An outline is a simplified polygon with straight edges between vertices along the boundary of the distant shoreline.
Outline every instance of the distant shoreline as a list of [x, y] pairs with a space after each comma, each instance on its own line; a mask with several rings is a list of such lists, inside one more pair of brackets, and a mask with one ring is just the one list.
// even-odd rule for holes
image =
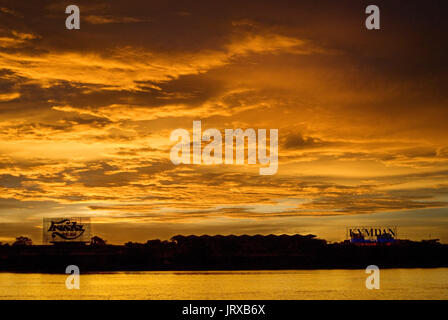
[[76, 265], [84, 272], [180, 271], [227, 271], [246, 270], [250, 271], [267, 270], [309, 270], [364, 269], [370, 265], [376, 265], [380, 268], [439, 268], [448, 267], [448, 245], [433, 241], [416, 241], [401, 240], [391, 243], [380, 243], [366, 246], [347, 242], [329, 244], [313, 235], [276, 235], [259, 236], [174, 236], [171, 241], [150, 240], [145, 243], [128, 243], [124, 245], [109, 245], [104, 242], [100, 244], [73, 244], [6, 246], [0, 246], [0, 272], [37, 273], [64, 273], [67, 266]]
[[[175, 273], [177, 272], [182, 273], [207, 274], [220, 274], [243, 273], [245, 272], [250, 273], [255, 272], [264, 273], [262, 272], [270, 273], [274, 271], [283, 271], [287, 274], [287, 271], [308, 271], [319, 270], [326, 271], [349, 270], [356, 270], [363, 271], [366, 269], [361, 267], [358, 268], [355, 267], [351, 268], [319, 268], [297, 269], [223, 269], [212, 270], [214, 269], [203, 270], [199, 269], [178, 270], [174, 269], [164, 270], [125, 270], [103, 271], [85, 271], [81, 273], [84, 275], [96, 275], [107, 274], [130, 273]], [[0, 274], [46, 274], [50, 275], [52, 274], [56, 275], [65, 274], [64, 272], [47, 272], [25, 271], [16, 271], [0, 270]], [[383, 267], [382, 270], [401, 270], [420, 269], [424, 270], [433, 269], [448, 269], [448, 265], [444, 266], [432, 267], [431, 266], [425, 267]]]

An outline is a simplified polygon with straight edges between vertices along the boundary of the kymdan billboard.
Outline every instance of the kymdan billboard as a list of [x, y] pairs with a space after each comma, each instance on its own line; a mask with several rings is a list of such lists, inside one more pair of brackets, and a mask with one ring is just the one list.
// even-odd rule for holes
[[397, 236], [397, 226], [363, 226], [361, 227], [347, 227], [347, 236], [352, 243], [378, 242], [391, 242], [395, 240]]
[[64, 217], [60, 218], [43, 218], [43, 243], [66, 242], [89, 242], [91, 238], [91, 226], [89, 217]]

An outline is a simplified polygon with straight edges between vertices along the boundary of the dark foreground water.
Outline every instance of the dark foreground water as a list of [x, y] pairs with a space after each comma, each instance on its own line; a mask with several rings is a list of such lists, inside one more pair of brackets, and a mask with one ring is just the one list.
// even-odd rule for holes
[[389, 269], [380, 271], [380, 290], [369, 290], [364, 286], [367, 275], [364, 270], [297, 270], [263, 271], [159, 272], [122, 272], [87, 274], [80, 276], [80, 290], [67, 290], [65, 283], [68, 275], [0, 273], [0, 299], [245, 299], [383, 299], [448, 299], [448, 268], [437, 268], [433, 269]]

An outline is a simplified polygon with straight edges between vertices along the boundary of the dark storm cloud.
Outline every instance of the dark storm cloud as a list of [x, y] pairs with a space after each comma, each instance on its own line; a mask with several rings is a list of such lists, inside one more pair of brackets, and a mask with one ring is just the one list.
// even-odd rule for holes
[[138, 166], [129, 171], [123, 170], [120, 163], [110, 163], [103, 161], [85, 162], [85, 166], [67, 169], [57, 175], [61, 177], [65, 174], [73, 175], [76, 179], [75, 183], [80, 183], [87, 187], [114, 187], [130, 185], [132, 183], [133, 186], [138, 186], [138, 182], [143, 178], [148, 178], [163, 172], [172, 170], [176, 167], [171, 162], [167, 161], [140, 161]]
[[[87, 21], [79, 31], [68, 33], [64, 26], [66, 1], [39, 1], [37, 2], [3, 3], [5, 19], [0, 22], [4, 30], [14, 30], [36, 36], [25, 43], [40, 52], [91, 52], [107, 57], [107, 49], [140, 47], [153, 52], [195, 53], [203, 49], [212, 50], [223, 50], [234, 34], [255, 33], [264, 33], [268, 30], [289, 36], [314, 40], [327, 47], [344, 53], [339, 62], [357, 67], [358, 72], [376, 76], [379, 83], [387, 75], [388, 80], [407, 81], [423, 77], [432, 84], [425, 86], [425, 91], [431, 90], [431, 96], [442, 95], [447, 90], [445, 82], [437, 80], [439, 76], [446, 76], [446, 66], [443, 53], [447, 48], [443, 31], [447, 25], [442, 16], [443, 1], [433, 1], [420, 7], [403, 1], [379, 1], [378, 5], [382, 10], [383, 29], [376, 33], [368, 32], [363, 28], [365, 1], [322, 1], [317, 4], [313, 1], [286, 2], [256, 1], [226, 3], [199, 1], [193, 3], [181, 3], [174, 1], [163, 3], [153, 3], [145, 1], [116, 2], [102, 1], [93, 4], [89, 1], [80, 1], [81, 14], [111, 17], [130, 17], [136, 20], [124, 20], [120, 23], [91, 24]], [[103, 106], [130, 101], [134, 104], [155, 107], [173, 103], [182, 103], [190, 106], [201, 104], [221, 91], [219, 83], [208, 85], [210, 80], [205, 76], [187, 75], [183, 77], [155, 84], [163, 90], [156, 90], [151, 86], [147, 87], [144, 80], [136, 80], [137, 86], [141, 91], [113, 90], [104, 91], [89, 84], [77, 88], [72, 84], [55, 83], [42, 89], [30, 84], [19, 88], [20, 100], [2, 112], [11, 111], [29, 106], [32, 98], [34, 108], [42, 107], [49, 108], [51, 99], [53, 103], [88, 107]], [[427, 100], [428, 94], [415, 99], [415, 90], [410, 95], [409, 102]], [[377, 83], [362, 81], [364, 87], [377, 88]], [[381, 101], [376, 105], [369, 102], [371, 108], [382, 108], [386, 101]], [[398, 98], [408, 111], [412, 104], [404, 103], [401, 93]], [[388, 112], [402, 112], [402, 108], [398, 106], [390, 108]], [[30, 54], [30, 47], [15, 49]], [[21, 17], [5, 12], [19, 12]], [[359, 79], [351, 85], [359, 86]], [[6, 85], [10, 88], [15, 84], [10, 82]], [[304, 57], [305, 61], [316, 57]], [[413, 103], [420, 109], [421, 103]], [[352, 72], [347, 68], [347, 77]]]
[[0, 176], [0, 185], [1, 187], [12, 188], [17, 188], [22, 186], [22, 182], [27, 180], [25, 177], [21, 176], [15, 176], [7, 174], [3, 174], [1, 175]]
[[[444, 28], [447, 24], [443, 12], [447, 5], [442, 1], [432, 1], [422, 5], [414, 1], [377, 1], [376, 3], [382, 10], [382, 22], [383, 30], [377, 33], [370, 33], [359, 27], [363, 25], [365, 17], [364, 11], [369, 1], [310, 1], [237, 1], [215, 2], [202, 1], [188, 2], [170, 1], [162, 2], [134, 1], [123, 2], [97, 1], [78, 1], [82, 17], [84, 12], [87, 16], [129, 17], [136, 19], [117, 23], [100, 25], [84, 23], [82, 29], [64, 38], [65, 7], [71, 3], [67, 1], [41, 1], [9, 3], [5, 2], [0, 6], [20, 14], [22, 18], [5, 13], [2, 24], [5, 29], [22, 28], [21, 32], [30, 32], [38, 34], [43, 37], [39, 44], [47, 49], [70, 50], [79, 50], [100, 48], [123, 45], [137, 45], [162, 50], [197, 50], [201, 48], [216, 48], [222, 46], [227, 37], [236, 26], [245, 30], [262, 26], [278, 29], [296, 35], [302, 34], [333, 43], [335, 48], [346, 50], [359, 58], [364, 58], [379, 67], [384, 63], [393, 66], [392, 60], [399, 63], [386, 70], [407, 71], [411, 73], [421, 70], [428, 72], [427, 66], [438, 66], [446, 70], [442, 61], [445, 43], [437, 41], [444, 37]], [[423, 55], [431, 55], [435, 59], [418, 59]]]
[[284, 147], [288, 149], [304, 149], [313, 148], [324, 147], [330, 145], [330, 143], [322, 140], [323, 139], [312, 137], [305, 137], [300, 133], [295, 133], [287, 136], [286, 137], [284, 143]]

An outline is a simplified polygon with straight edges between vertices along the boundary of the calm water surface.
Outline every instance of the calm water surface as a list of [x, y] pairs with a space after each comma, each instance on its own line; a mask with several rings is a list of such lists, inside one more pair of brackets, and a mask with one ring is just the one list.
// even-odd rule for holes
[[366, 275], [364, 270], [303, 270], [257, 271], [161, 272], [122, 272], [87, 274], [81, 275], [80, 290], [68, 290], [65, 285], [66, 275], [0, 273], [0, 299], [286, 299], [448, 299], [448, 268], [437, 268], [433, 269], [389, 269], [380, 271], [380, 290], [366, 290], [365, 285]]

